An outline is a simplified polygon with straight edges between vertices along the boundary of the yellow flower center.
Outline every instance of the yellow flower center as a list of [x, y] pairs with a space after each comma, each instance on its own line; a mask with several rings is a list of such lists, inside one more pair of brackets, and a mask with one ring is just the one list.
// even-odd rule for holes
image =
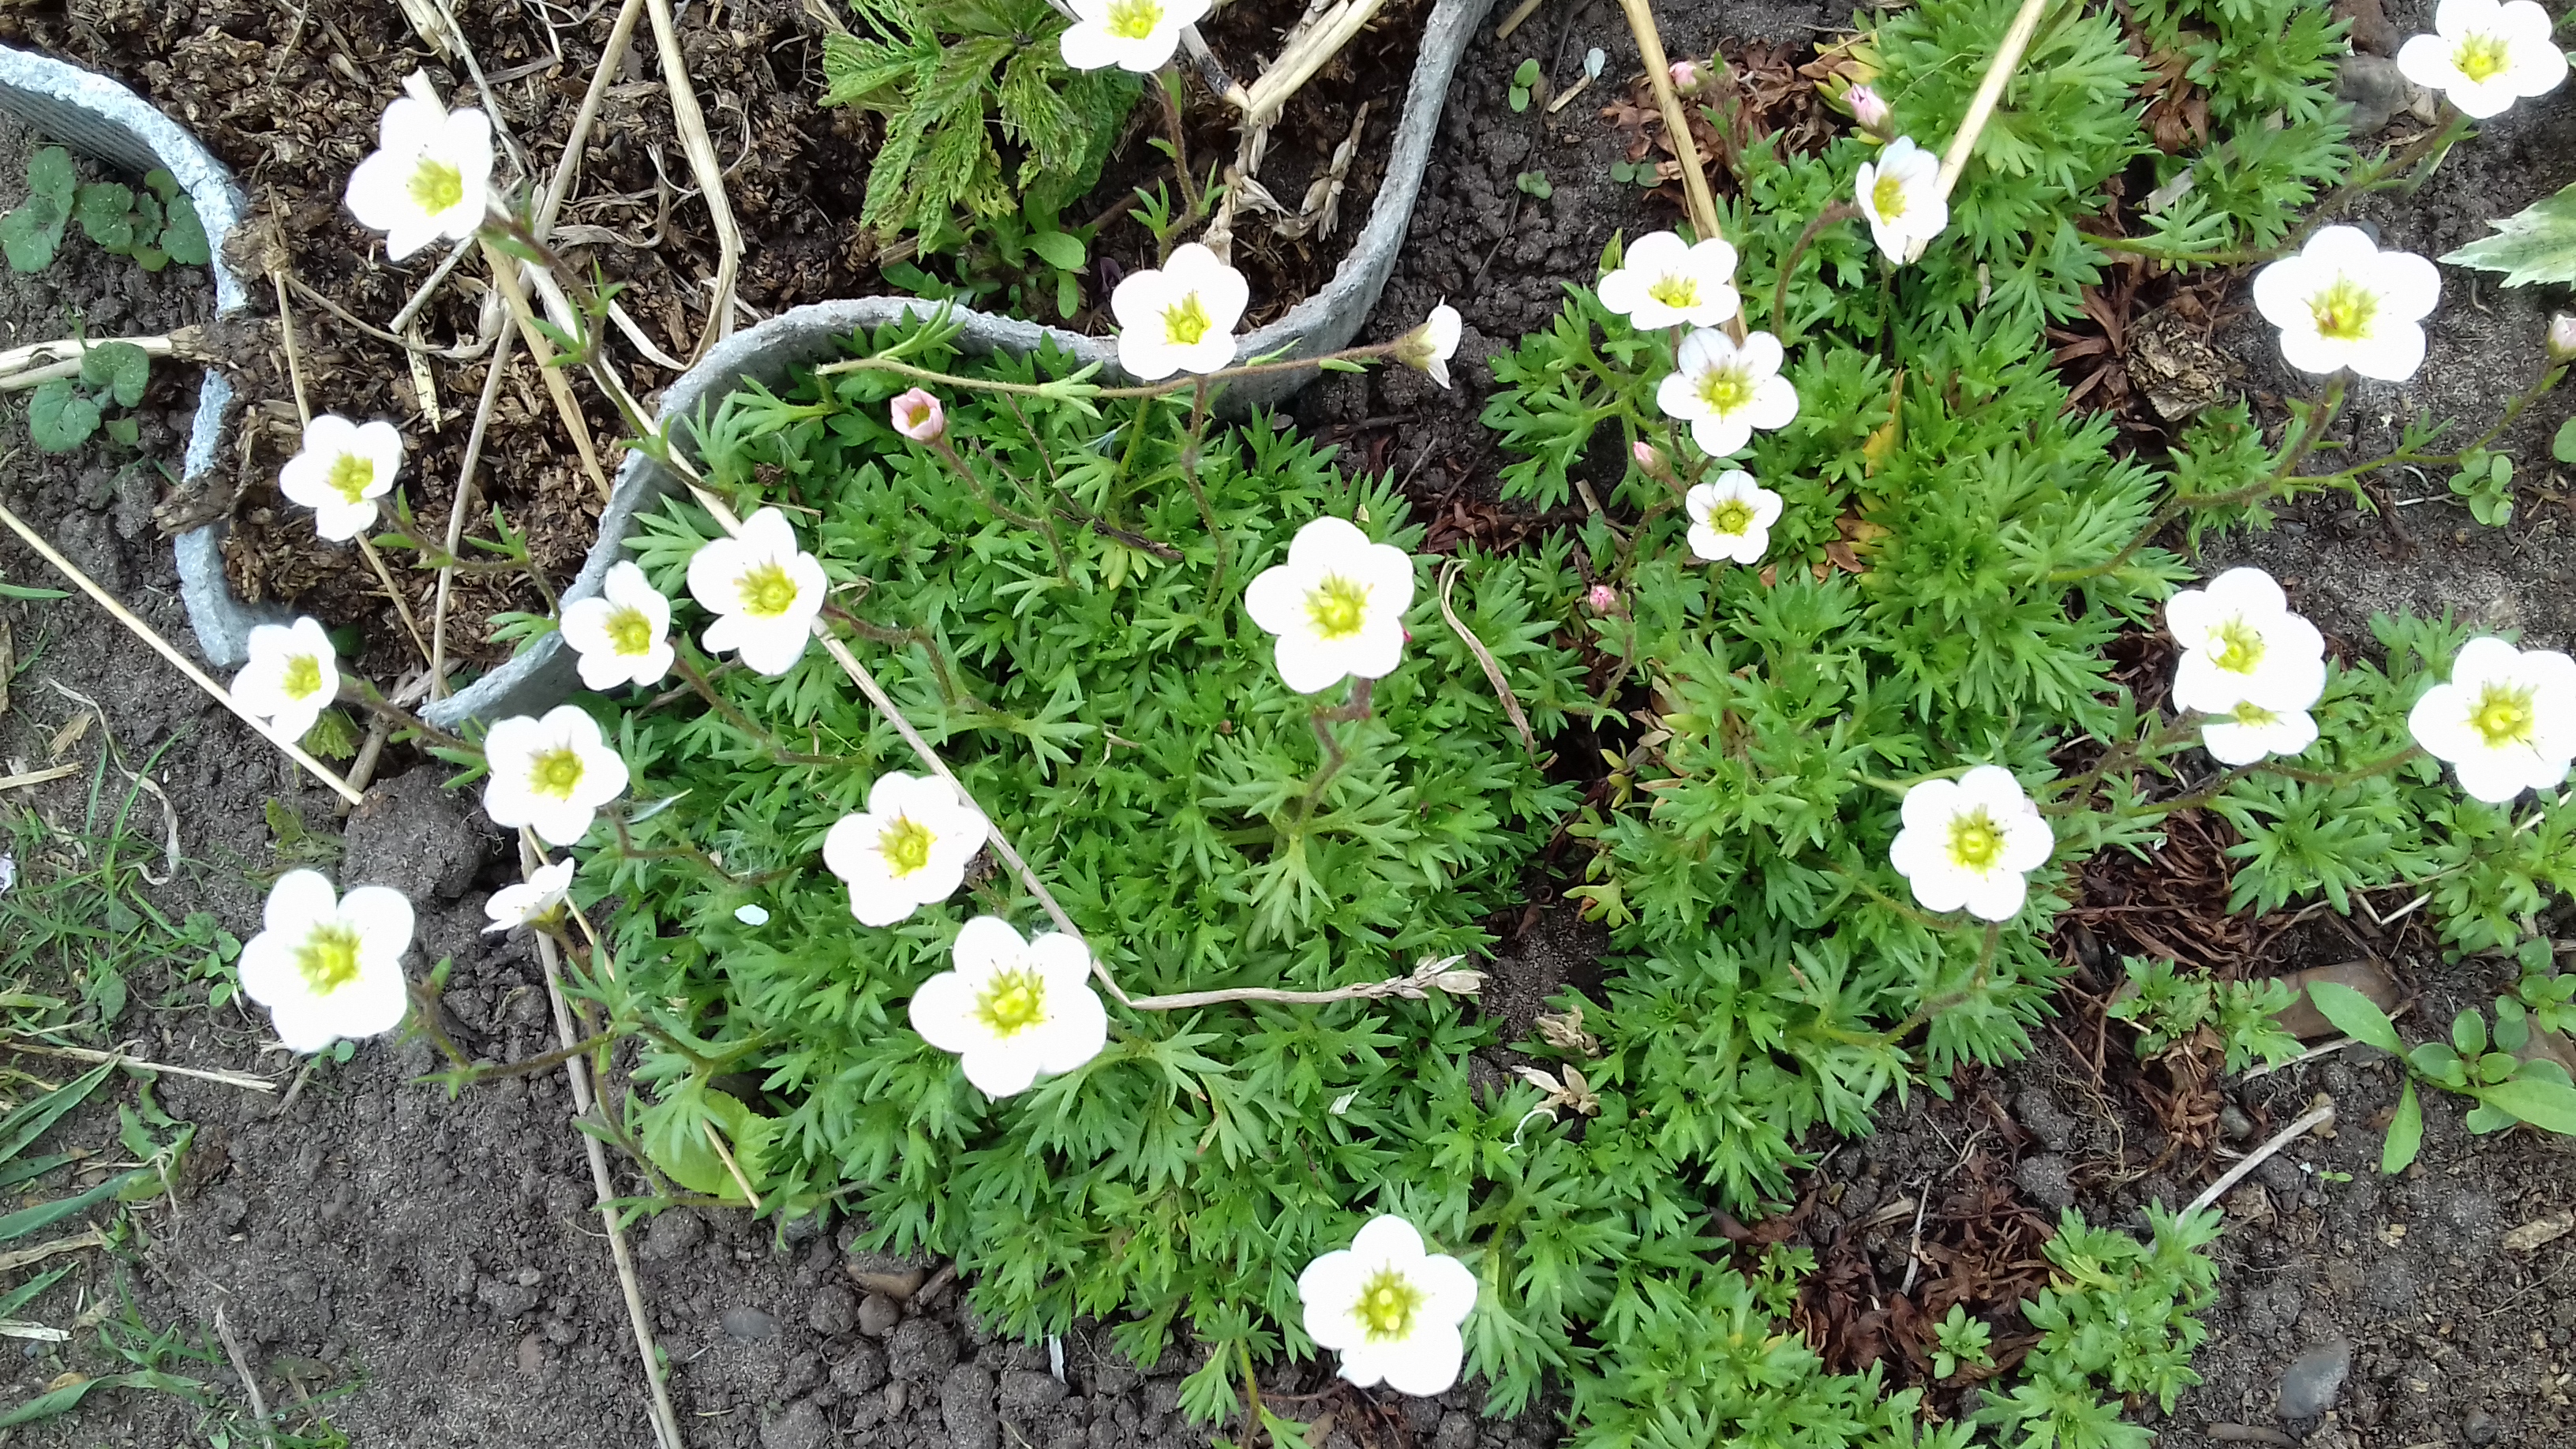
[[1043, 980], [1035, 973], [1027, 970], [1009, 970], [997, 974], [978, 996], [974, 1008], [975, 1016], [998, 1037], [1008, 1038], [1042, 1022], [1045, 1016], [1045, 992]]
[[1881, 220], [1892, 221], [1900, 219], [1909, 207], [1902, 178], [1890, 171], [1881, 173], [1877, 178], [1871, 192], [1871, 204]]
[[349, 504], [364, 502], [367, 491], [375, 480], [375, 466], [371, 460], [360, 454], [344, 453], [334, 461], [326, 477], [326, 484]]
[[2312, 296], [2309, 303], [2318, 333], [2324, 338], [2342, 341], [2355, 341], [2369, 337], [2379, 302], [2378, 295], [2347, 277], [2338, 277], [2333, 284]]
[[2454, 66], [2471, 82], [2484, 82], [2505, 71], [2510, 65], [2509, 44], [2503, 36], [2485, 33], [2473, 33], [2463, 38], [2454, 48], [2453, 59]]
[[1665, 275], [1648, 287], [1648, 295], [1657, 302], [1675, 309], [1688, 309], [1698, 306], [1700, 301], [1700, 287], [1696, 278], [1685, 275]]
[[309, 989], [317, 996], [328, 996], [358, 977], [359, 936], [355, 928], [340, 922], [315, 927], [297, 952], [296, 965]]
[[615, 609], [606, 622], [606, 632], [613, 651], [620, 656], [639, 656], [649, 651], [653, 641], [653, 627], [649, 618], [640, 610], [630, 606]]
[[1738, 536], [1746, 534], [1753, 525], [1756, 514], [1752, 506], [1741, 498], [1729, 498], [1720, 501], [1713, 506], [1706, 519], [1706, 524], [1720, 535]]
[[1164, 7], [1155, 0], [1114, 0], [1109, 7], [1105, 25], [1110, 35], [1123, 40], [1142, 40], [1151, 35], [1163, 19]]
[[2489, 682], [2484, 688], [2470, 715], [2470, 723], [2491, 749], [2532, 743], [2534, 731], [2533, 689]]
[[1753, 398], [1755, 386], [1746, 369], [1738, 363], [1711, 368], [1702, 374], [1697, 389], [1700, 399], [1719, 415], [1723, 416], [1745, 407]]
[[905, 877], [924, 868], [929, 860], [935, 839], [932, 832], [905, 816], [900, 816], [880, 833], [878, 848], [895, 877]]
[[796, 602], [798, 590], [784, 565], [775, 561], [760, 563], [745, 571], [738, 579], [737, 588], [743, 611], [759, 617], [780, 617]]
[[2281, 716], [2274, 712], [2254, 704], [2248, 700], [2237, 704], [2230, 713], [2233, 722], [2242, 726], [2267, 726], [2280, 722]]
[[2242, 617], [2228, 620], [2217, 631], [2217, 643], [2210, 653], [2211, 662], [2220, 670], [2240, 674], [2252, 674], [2265, 656], [2267, 646], [2261, 633], [2245, 623]]
[[1389, 1267], [1382, 1268], [1363, 1284], [1356, 1310], [1368, 1338], [1374, 1342], [1402, 1341], [1410, 1336], [1416, 1316], [1424, 1301], [1424, 1293], [1400, 1273]]
[[319, 661], [312, 654], [290, 656], [280, 682], [281, 691], [289, 698], [300, 701], [311, 697], [321, 689], [322, 681]]
[[1213, 324], [1196, 291], [1191, 291], [1179, 302], [1165, 309], [1163, 319], [1168, 341], [1177, 345], [1194, 345], [1201, 342]]
[[424, 156], [417, 163], [409, 184], [410, 198], [425, 212], [435, 216], [456, 206], [464, 199], [464, 185], [461, 170], [454, 165]]
[[1357, 635], [1364, 623], [1369, 592], [1365, 587], [1335, 576], [1327, 576], [1308, 594], [1306, 602], [1311, 626], [1318, 638], [1328, 641], [1338, 641]]
[[1988, 871], [2000, 860], [2005, 838], [1985, 808], [1981, 807], [1973, 813], [1954, 817], [1950, 826], [1948, 849], [1954, 864], [1964, 869], [1981, 873]]
[[528, 778], [530, 787], [535, 793], [559, 800], [569, 800], [585, 775], [585, 767], [578, 753], [568, 746], [538, 753], [529, 763]]

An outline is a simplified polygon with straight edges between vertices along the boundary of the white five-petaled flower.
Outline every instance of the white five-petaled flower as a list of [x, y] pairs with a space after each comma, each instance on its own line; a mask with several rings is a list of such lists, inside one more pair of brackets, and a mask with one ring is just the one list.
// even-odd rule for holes
[[263, 930], [243, 945], [238, 967], [243, 992], [269, 1009], [280, 1040], [293, 1052], [319, 1052], [338, 1038], [362, 1039], [389, 1031], [403, 1020], [409, 996], [400, 961], [413, 939], [414, 915], [410, 902], [396, 890], [366, 885], [339, 896], [330, 880], [315, 870], [296, 869], [278, 878], [264, 903]]
[[536, 869], [525, 881], [502, 888], [487, 898], [486, 911], [490, 923], [484, 933], [501, 932], [546, 921], [560, 910], [568, 892], [576, 863], [569, 857]]
[[486, 219], [493, 152], [489, 119], [478, 109], [445, 110], [435, 99], [406, 94], [389, 104], [380, 122], [379, 147], [351, 173], [345, 202], [360, 224], [385, 233], [387, 258], [398, 261], [442, 238], [461, 240], [474, 234]]
[[1641, 236], [1625, 250], [1621, 266], [1602, 277], [1596, 293], [1605, 308], [1625, 316], [1636, 330], [1647, 331], [1676, 326], [1715, 327], [1736, 316], [1740, 300], [1732, 281], [1738, 258], [1734, 247], [1715, 237], [1690, 244], [1668, 229]]
[[2321, 228], [2299, 253], [2269, 264], [2256, 275], [2252, 294], [2259, 313], [2280, 330], [2283, 356], [2294, 367], [2313, 374], [2330, 374], [2346, 367], [2366, 378], [2400, 382], [2412, 376], [2424, 360], [2426, 341], [2421, 322], [2439, 301], [2440, 283], [2436, 267], [2423, 257], [2400, 251], [2381, 252], [2359, 228], [2337, 225]]
[[2289, 609], [2281, 587], [2260, 568], [2240, 567], [2224, 571], [2203, 589], [2178, 592], [2166, 605], [2166, 624], [2185, 651], [2177, 665], [2171, 699], [2178, 708], [2225, 715], [2244, 702], [2275, 714], [2307, 710], [2321, 696], [2326, 676], [2322, 637], [2314, 625]]
[[2462, 790], [2490, 804], [2510, 801], [2525, 789], [2548, 790], [2564, 782], [2576, 752], [2576, 661], [2557, 651], [2523, 651], [2499, 638], [2483, 636], [2468, 641], [2454, 658], [2449, 681], [2428, 691], [2411, 710], [2408, 722], [2414, 741], [2431, 754], [2454, 765]]
[[1059, 50], [1066, 65], [1079, 70], [1098, 70], [1114, 65], [1142, 75], [1156, 71], [1170, 60], [1179, 43], [1179, 31], [1207, 14], [1211, 0], [1070, 0], [1075, 21], [1060, 37]]
[[2025, 904], [2028, 873], [2044, 864], [2053, 850], [2053, 833], [2010, 771], [1989, 764], [1971, 769], [1958, 780], [1928, 779], [1911, 786], [1901, 804], [1902, 827], [1891, 848], [1891, 863], [1906, 879], [1918, 904], [1940, 913], [1960, 908], [1990, 922], [2010, 919]]
[[1276, 636], [1274, 661], [1284, 683], [1299, 694], [1314, 694], [1350, 676], [1376, 680], [1393, 671], [1399, 662], [1405, 637], [1402, 620], [1414, 594], [1413, 561], [1401, 548], [1371, 542], [1357, 526], [1337, 517], [1323, 517], [1306, 523], [1291, 542], [1286, 561], [1266, 570], [1252, 581], [1245, 594], [1245, 609], [1257, 625]]
[[598, 808], [623, 793], [629, 782], [629, 769], [619, 755], [606, 744], [596, 721], [576, 706], [562, 704], [540, 718], [518, 716], [493, 723], [483, 745], [489, 774], [483, 797], [484, 810], [495, 823], [510, 828], [528, 827], [547, 844], [565, 848], [579, 842], [590, 828]]
[[1677, 370], [1660, 380], [1655, 401], [1666, 415], [1689, 423], [1693, 440], [1711, 457], [1725, 457], [1745, 447], [1755, 429], [1776, 430], [1795, 418], [1799, 405], [1795, 388], [1779, 373], [1785, 355], [1778, 339], [1768, 332], [1751, 332], [1740, 346], [1720, 331], [1705, 328], [1687, 335], [1677, 353]]
[[1181, 370], [1203, 375], [1219, 371], [1233, 362], [1238, 344], [1233, 332], [1249, 299], [1246, 277], [1201, 243], [1187, 243], [1175, 249], [1163, 268], [1139, 270], [1122, 279], [1111, 295], [1111, 308], [1120, 328], [1118, 343], [1120, 367], [1141, 381], [1154, 382]]
[[261, 625], [251, 631], [246, 642], [248, 662], [236, 676], [230, 690], [235, 703], [247, 713], [264, 721], [273, 737], [291, 742], [301, 740], [338, 693], [339, 681], [335, 649], [319, 622], [306, 616], [289, 626]]
[[675, 650], [667, 639], [671, 605], [634, 562], [622, 560], [611, 566], [599, 594], [564, 605], [560, 626], [564, 639], [579, 655], [579, 674], [585, 687], [600, 692], [624, 684], [651, 685], [663, 679], [674, 663]]
[[1424, 323], [1398, 341], [1394, 355], [1403, 365], [1425, 373], [1444, 389], [1452, 386], [1447, 363], [1454, 355], [1462, 337], [1463, 319], [1455, 308], [1444, 301], [1434, 307]]
[[325, 540], [340, 542], [355, 538], [375, 522], [379, 509], [376, 500], [390, 491], [405, 457], [401, 436], [392, 424], [378, 419], [361, 425], [334, 413], [315, 416], [303, 430], [299, 452], [280, 469], [279, 490], [291, 501], [314, 510], [317, 533]]
[[2396, 61], [2403, 76], [2414, 83], [2440, 92], [2463, 114], [2480, 120], [2499, 114], [2519, 99], [2544, 94], [2565, 80], [2568, 61], [2553, 40], [2553, 21], [2536, 0], [2441, 0], [2435, 15], [2435, 34], [2414, 36], [2401, 47]]
[[814, 620], [824, 602], [827, 581], [817, 559], [799, 549], [792, 526], [778, 508], [763, 507], [742, 523], [739, 535], [710, 540], [691, 557], [686, 578], [693, 598], [717, 617], [701, 635], [708, 652], [738, 651], [742, 662], [766, 676], [784, 675], [802, 655]]
[[1884, 148], [1876, 160], [1860, 164], [1854, 186], [1857, 203], [1880, 249], [1892, 259], [1904, 263], [1919, 254], [1921, 246], [1945, 229], [1948, 221], [1947, 203], [1939, 188], [1940, 159], [1902, 135]]
[[1477, 1277], [1453, 1256], [1428, 1253], [1417, 1229], [1403, 1217], [1382, 1214], [1362, 1226], [1350, 1248], [1323, 1253], [1309, 1264], [1298, 1279], [1305, 1331], [1318, 1345], [1340, 1354], [1340, 1376], [1363, 1389], [1382, 1382], [1402, 1393], [1423, 1398], [1441, 1394], [1456, 1383], [1465, 1352], [1460, 1326], [1478, 1300]]
[[2271, 709], [2247, 699], [2205, 721], [2202, 726], [2203, 746], [2214, 759], [2231, 766], [2250, 765], [2272, 755], [2291, 756], [2303, 753], [2319, 736], [2314, 720], [2305, 709]]
[[870, 789], [865, 812], [842, 816], [827, 833], [822, 853], [829, 869], [848, 885], [851, 912], [863, 924], [882, 927], [901, 921], [919, 907], [946, 899], [960, 887], [966, 866], [987, 841], [988, 823], [943, 779], [892, 772], [877, 779]]
[[952, 947], [953, 969], [926, 980], [910, 1002], [909, 1019], [915, 1031], [936, 1048], [958, 1054], [967, 1080], [990, 1097], [1006, 1097], [1027, 1089], [1039, 1074], [1069, 1073], [1091, 1060], [1106, 1045], [1106, 1012], [1089, 983], [1091, 957], [1079, 939], [1051, 931], [1028, 940], [999, 917], [974, 917], [960, 929]]
[[1780, 494], [1760, 486], [1749, 472], [1730, 468], [1712, 482], [1695, 485], [1685, 495], [1685, 510], [1690, 522], [1686, 541], [1696, 557], [1706, 561], [1729, 561], [1747, 566], [1758, 562], [1767, 549], [1769, 527], [1779, 518], [1784, 504]]

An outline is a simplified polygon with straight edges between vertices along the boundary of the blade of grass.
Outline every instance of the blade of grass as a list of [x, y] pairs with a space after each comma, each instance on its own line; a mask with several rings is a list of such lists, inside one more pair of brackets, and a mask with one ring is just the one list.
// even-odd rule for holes
[[29, 1146], [62, 1116], [88, 1097], [114, 1068], [114, 1062], [108, 1062], [22, 1106], [0, 1121], [0, 1163], [8, 1162]]
[[202, 1392], [204, 1385], [199, 1381], [156, 1371], [140, 1371], [81, 1380], [38, 1396], [0, 1415], [0, 1430], [59, 1416], [76, 1407], [95, 1389], [113, 1387], [156, 1389], [192, 1398]]
[[40, 1230], [65, 1217], [84, 1210], [112, 1197], [129, 1183], [145, 1175], [141, 1170], [120, 1173], [73, 1197], [43, 1203], [0, 1217], [0, 1242], [14, 1241]]
[[0, 1318], [12, 1317], [47, 1288], [70, 1272], [75, 1264], [66, 1264], [29, 1281], [0, 1299]]

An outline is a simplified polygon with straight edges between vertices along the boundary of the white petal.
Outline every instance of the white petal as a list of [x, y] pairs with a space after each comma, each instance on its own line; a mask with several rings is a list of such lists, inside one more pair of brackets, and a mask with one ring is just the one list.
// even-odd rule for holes
[[1119, 43], [1109, 35], [1105, 22], [1087, 19], [1069, 27], [1060, 35], [1059, 46], [1061, 58], [1069, 68], [1086, 71], [1105, 69], [1118, 63]]
[[958, 972], [969, 987], [978, 989], [997, 972], [1017, 966], [1027, 956], [1028, 942], [1017, 930], [998, 917], [978, 915], [962, 925], [952, 944], [951, 953]]
[[1963, 881], [1966, 887], [1964, 906], [1971, 915], [1990, 921], [2005, 921], [2017, 914], [2027, 899], [2027, 882], [2021, 874], [1998, 870], [1981, 878], [1969, 877]]
[[1244, 600], [1247, 613], [1258, 626], [1268, 633], [1280, 635], [1301, 631], [1305, 627], [1304, 602], [1310, 585], [1301, 571], [1289, 565], [1279, 565], [1266, 570], [1255, 578], [1246, 590]]
[[340, 903], [339, 916], [357, 927], [360, 934], [362, 955], [396, 959], [411, 945], [416, 927], [412, 903], [399, 892], [382, 886], [364, 885], [349, 891]]
[[1463, 1339], [1457, 1325], [1429, 1321], [1418, 1324], [1405, 1342], [1385, 1348], [1379, 1367], [1386, 1385], [1402, 1393], [1426, 1399], [1448, 1391], [1457, 1381], [1463, 1360]]
[[968, 1081], [989, 1097], [997, 1099], [1012, 1096], [1026, 1090], [1033, 1084], [1039, 1069], [1036, 1055], [1015, 1043], [998, 1043], [964, 1051], [960, 1057], [960, 1065]]
[[1417, 1269], [1411, 1272], [1412, 1281], [1427, 1294], [1420, 1311], [1431, 1321], [1454, 1324], [1464, 1320], [1478, 1299], [1479, 1284], [1475, 1274], [1456, 1258], [1441, 1254], [1427, 1254]]
[[991, 1045], [991, 1035], [975, 1014], [975, 989], [954, 971], [933, 975], [917, 989], [908, 1006], [908, 1021], [913, 1030], [932, 1046], [946, 1052], [962, 1054]]
[[1389, 1214], [1372, 1217], [1355, 1236], [1351, 1251], [1365, 1264], [1392, 1262], [1400, 1265], [1409, 1264], [1426, 1256], [1423, 1241], [1417, 1229], [1403, 1217]]
[[1318, 639], [1310, 632], [1296, 631], [1278, 635], [1274, 645], [1274, 665], [1286, 686], [1296, 693], [1311, 695], [1337, 684], [1350, 673], [1345, 647]]
[[2426, 336], [2421, 326], [2412, 322], [2384, 322], [2372, 329], [2372, 335], [2349, 344], [2344, 364], [2361, 376], [2384, 381], [2404, 381], [2411, 378], [2421, 366], [2426, 354]]
[[1105, 1046], [1107, 1027], [1106, 1009], [1096, 994], [1079, 982], [1069, 990], [1050, 980], [1045, 993], [1050, 1018], [1044, 1037], [1029, 1054], [1034, 1059], [1036, 1070], [1053, 1076], [1076, 1070], [1096, 1057]]

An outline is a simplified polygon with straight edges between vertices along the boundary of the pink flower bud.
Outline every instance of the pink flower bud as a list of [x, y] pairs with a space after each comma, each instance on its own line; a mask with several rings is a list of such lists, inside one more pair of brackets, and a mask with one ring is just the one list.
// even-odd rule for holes
[[1856, 83], [1848, 88], [1843, 98], [1855, 120], [1863, 129], [1875, 133], [1882, 133], [1889, 127], [1892, 117], [1888, 104], [1872, 87]]
[[893, 398], [891, 405], [891, 423], [895, 430], [908, 439], [926, 443], [936, 441], [944, 436], [946, 426], [943, 406], [937, 397], [923, 389], [915, 388]]
[[2550, 362], [2554, 365], [2564, 365], [2576, 360], [2576, 315], [2562, 313], [2552, 316], [2546, 332], [2545, 343]]
[[1696, 62], [1686, 59], [1671, 63], [1669, 70], [1671, 83], [1676, 92], [1684, 96], [1696, 95], [1703, 83], [1703, 75], [1700, 67]]
[[1595, 612], [1607, 614], [1616, 611], [1619, 602], [1617, 593], [1608, 584], [1596, 583], [1591, 586], [1586, 594], [1586, 605]]
[[1639, 439], [1632, 444], [1632, 456], [1637, 465], [1650, 473], [1656, 472], [1662, 466], [1662, 456], [1651, 444]]

